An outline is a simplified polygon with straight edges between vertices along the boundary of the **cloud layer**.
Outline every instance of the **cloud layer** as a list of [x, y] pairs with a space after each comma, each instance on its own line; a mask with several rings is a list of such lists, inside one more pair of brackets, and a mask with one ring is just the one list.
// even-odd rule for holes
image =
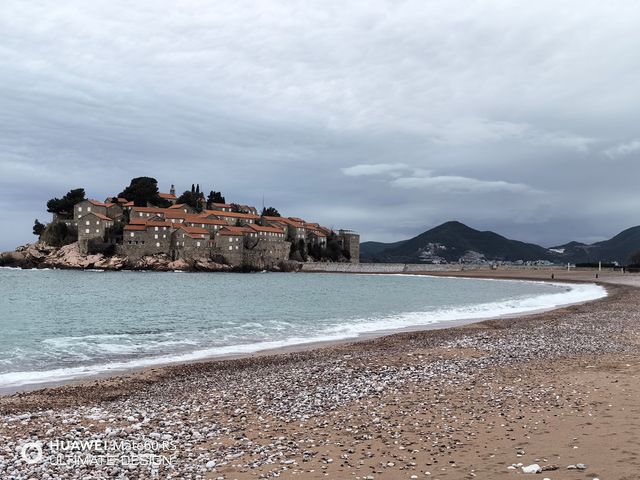
[[47, 219], [45, 200], [80, 185], [98, 199], [117, 192], [134, 176], [154, 175], [166, 190], [172, 182], [184, 190], [197, 181], [206, 189], [222, 190], [231, 200], [261, 204], [263, 197], [284, 212], [333, 226], [359, 229], [364, 239], [391, 240], [401, 239], [452, 218], [519, 238], [548, 244], [605, 237], [639, 222], [637, 177], [640, 148], [638, 141], [639, 84], [640, 8], [637, 2], [542, 1], [523, 3], [449, 1], [294, 2], [281, 0], [219, 2], [154, 0], [34, 1], [5, 0], [0, 6], [0, 221], [9, 231], [0, 238], [1, 250], [31, 240], [33, 218]]

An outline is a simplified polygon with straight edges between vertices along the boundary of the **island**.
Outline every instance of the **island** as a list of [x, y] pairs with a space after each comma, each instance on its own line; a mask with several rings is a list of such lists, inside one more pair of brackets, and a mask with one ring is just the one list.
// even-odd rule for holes
[[275, 207], [263, 207], [260, 212], [253, 206], [226, 201], [220, 192], [211, 191], [207, 198], [196, 183], [178, 197], [173, 184], [168, 193], [160, 192], [156, 180], [151, 177], [137, 177], [123, 191], [102, 201], [86, 198], [84, 188], [71, 189], [64, 197], [48, 200], [47, 209], [53, 216], [48, 225], [35, 220], [33, 232], [39, 238], [38, 242], [19, 247], [13, 252], [6, 252], [0, 256], [0, 265], [24, 268], [67, 268], [112, 270], [255, 271], [259, 270], [296, 271], [306, 262], [359, 262], [359, 234], [347, 229], [335, 230], [297, 217], [282, 216]]

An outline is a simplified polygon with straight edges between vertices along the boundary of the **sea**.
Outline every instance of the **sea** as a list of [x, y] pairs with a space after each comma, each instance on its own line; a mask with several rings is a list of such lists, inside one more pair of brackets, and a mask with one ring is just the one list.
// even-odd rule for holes
[[0, 392], [120, 372], [149, 366], [244, 354], [317, 342], [337, 341], [404, 330], [440, 328], [486, 318], [526, 313], [599, 298], [606, 295], [604, 288], [591, 284], [558, 284], [525, 281], [469, 279], [403, 275], [373, 275], [298, 273], [250, 273], [122, 272], [25, 269], [0, 268]]

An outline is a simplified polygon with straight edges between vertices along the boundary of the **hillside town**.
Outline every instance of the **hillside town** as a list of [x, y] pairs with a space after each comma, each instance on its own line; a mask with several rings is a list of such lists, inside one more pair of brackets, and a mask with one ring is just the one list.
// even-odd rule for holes
[[172, 260], [191, 260], [205, 258], [234, 267], [273, 268], [291, 260], [301, 262], [326, 260], [359, 263], [359, 235], [351, 230], [336, 230], [296, 217], [281, 217], [274, 208], [264, 209], [260, 212], [253, 206], [231, 203], [206, 202], [203, 196], [198, 196], [195, 206], [179, 202], [173, 184], [168, 193], [157, 193], [166, 206], [157, 206], [150, 203], [140, 206], [130, 199], [122, 197], [109, 197], [104, 200], [82, 199], [73, 205], [73, 212], [53, 213], [52, 224], [62, 223], [71, 231], [77, 231], [78, 250], [83, 254], [111, 251], [133, 260], [148, 256], [165, 255]]

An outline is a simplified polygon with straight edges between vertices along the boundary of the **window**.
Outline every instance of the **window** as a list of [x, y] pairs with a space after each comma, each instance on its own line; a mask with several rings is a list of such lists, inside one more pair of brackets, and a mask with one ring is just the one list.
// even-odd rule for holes
[[163, 234], [162, 238], [165, 239], [166, 238], [166, 234]]
[[236, 245], [235, 249], [237, 250], [240, 248]]
[[100, 223], [99, 219], [97, 222], [96, 220], [96, 225], [99, 225]]
[[229, 246], [229, 250], [233, 250], [233, 246]]
[[196, 242], [196, 246], [199, 247], [201, 246], [201, 242], [197, 241], [199, 242]]
[[86, 225], [90, 225], [90, 221], [88, 219], [86, 222]]
[[78, 207], [78, 211], [81, 212], [82, 212], [82, 207]]
[[91, 212], [91, 207], [87, 207], [87, 212]]
[[90, 232], [90, 229], [86, 229], [85, 232], [87, 234], [91, 233]]
[[135, 235], [134, 231], [133, 233], [132, 231], [130, 234], [130, 237], [134, 237]]
[[233, 242], [233, 238], [231, 236], [229, 239], [229, 242]]
[[99, 233], [101, 231], [98, 229], [96, 229], [96, 233]]
[[158, 234], [155, 234], [154, 237], [154, 239], [158, 239]]
[[[157, 231], [159, 230], [157, 226], [154, 228], [156, 232]], [[156, 238], [157, 238], [157, 237], [156, 236]]]
[[156, 242], [156, 247], [160, 247], [160, 242]]

